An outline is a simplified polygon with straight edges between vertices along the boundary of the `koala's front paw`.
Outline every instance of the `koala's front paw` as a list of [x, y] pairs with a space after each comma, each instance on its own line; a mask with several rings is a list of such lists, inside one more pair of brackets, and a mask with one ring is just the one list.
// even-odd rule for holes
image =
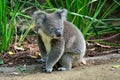
[[52, 71], [52, 68], [46, 68], [46, 72], [49, 73], [53, 72]]

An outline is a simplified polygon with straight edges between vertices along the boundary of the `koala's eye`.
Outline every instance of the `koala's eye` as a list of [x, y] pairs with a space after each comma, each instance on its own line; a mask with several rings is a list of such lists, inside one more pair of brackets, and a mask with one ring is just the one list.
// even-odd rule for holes
[[53, 31], [54, 29], [55, 28], [51, 27], [50, 30]]

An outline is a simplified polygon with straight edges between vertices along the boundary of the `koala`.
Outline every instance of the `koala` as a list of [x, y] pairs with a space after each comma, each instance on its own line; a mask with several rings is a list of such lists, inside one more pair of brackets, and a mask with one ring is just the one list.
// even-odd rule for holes
[[47, 13], [42, 11], [38, 11], [34, 12], [33, 16], [34, 22], [35, 20], [35, 25], [37, 29], [37, 33], [38, 43], [42, 58], [41, 60], [46, 62], [45, 68], [46, 72], [50, 73], [51, 72], [53, 71], [53, 67], [58, 63], [62, 66], [57, 69], [60, 70], [69, 70], [77, 63], [79, 64], [83, 58], [85, 54], [86, 50], [86, 45], [85, 40], [81, 32], [75, 25], [70, 22], [66, 20], [67, 14], [67, 10], [65, 9], [57, 9], [55, 12], [51, 13]]

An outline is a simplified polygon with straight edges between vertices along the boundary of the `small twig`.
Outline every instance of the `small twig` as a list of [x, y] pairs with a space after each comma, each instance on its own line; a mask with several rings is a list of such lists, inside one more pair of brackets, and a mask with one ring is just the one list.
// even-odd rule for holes
[[119, 54], [120, 49], [113, 49], [115, 50], [104, 51], [99, 54], [108, 54], [118, 52]]
[[111, 40], [120, 36], [120, 33], [116, 34], [107, 38], [102, 39], [90, 40], [88, 41], [102, 41]]

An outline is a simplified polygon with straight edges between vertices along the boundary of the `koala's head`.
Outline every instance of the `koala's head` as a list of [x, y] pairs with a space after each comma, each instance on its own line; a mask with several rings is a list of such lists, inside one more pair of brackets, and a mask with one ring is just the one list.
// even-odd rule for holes
[[39, 11], [34, 12], [33, 17], [35, 21], [35, 25], [39, 28], [41, 28], [45, 33], [53, 38], [57, 38], [62, 36], [64, 27], [64, 22], [66, 19], [67, 14], [67, 10], [65, 9], [59, 9], [54, 12], [49, 14], [45, 12]]

